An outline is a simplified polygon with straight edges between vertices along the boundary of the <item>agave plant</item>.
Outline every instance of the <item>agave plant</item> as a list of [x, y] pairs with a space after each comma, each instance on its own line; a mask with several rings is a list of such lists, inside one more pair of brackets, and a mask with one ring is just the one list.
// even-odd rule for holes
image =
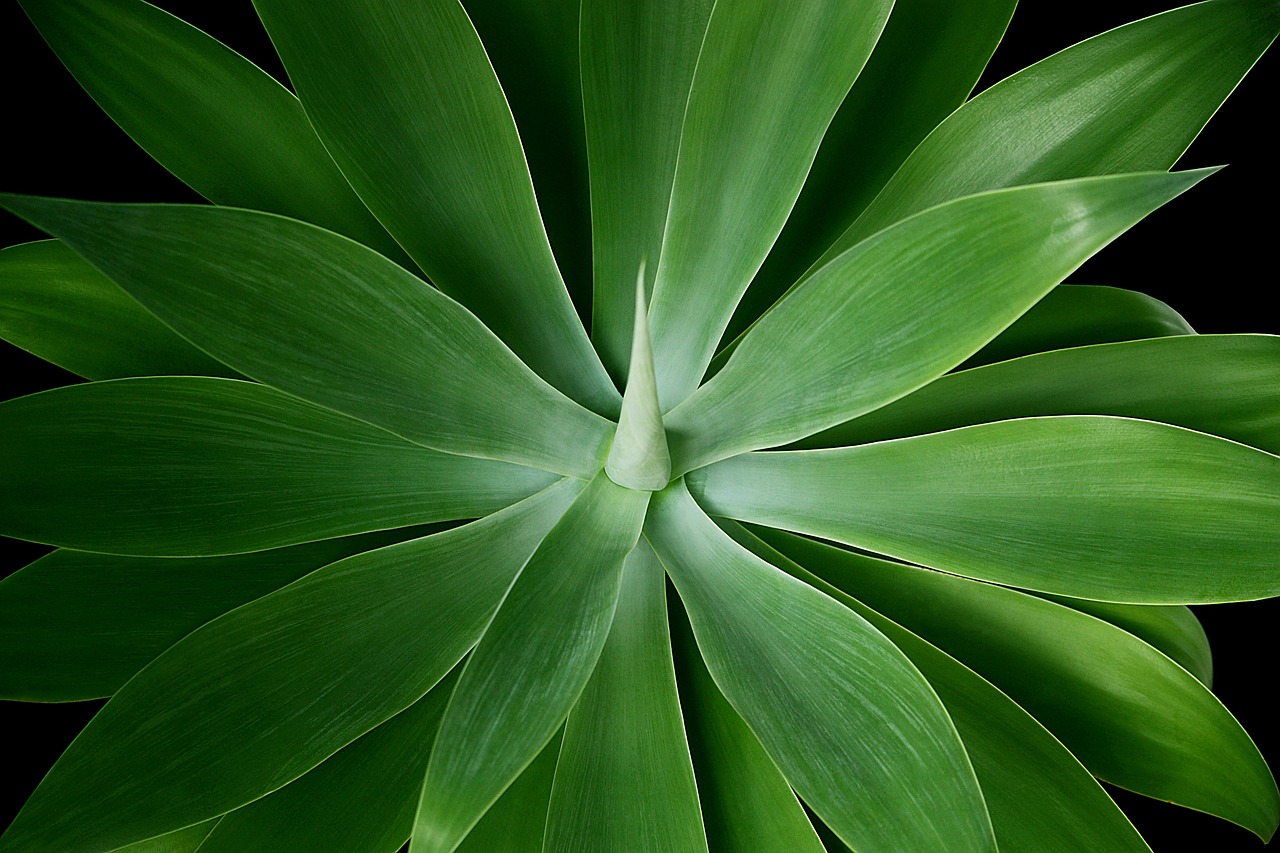
[[1219, 816], [1269, 839], [1280, 815], [1278, 789], [1256, 746], [1213, 694], [1206, 636], [1186, 605], [1261, 599], [1280, 593], [1274, 534], [1280, 506], [1280, 338], [1197, 334], [1168, 306], [1128, 290], [1059, 284], [1095, 252], [1213, 170], [1168, 171], [1280, 29], [1275, 0], [1209, 0], [1123, 26], [1063, 51], [967, 99], [1012, 14], [1013, 0], [696, 0], [683, 4], [606, 0], [254, 0], [297, 95], [211, 37], [141, 0], [20, 0], [49, 45], [114, 122], [213, 205], [117, 204], [5, 195], [0, 205], [54, 237], [0, 251], [0, 331], [6, 339], [91, 380], [0, 404], [1, 533], [58, 548], [0, 583], [0, 696], [42, 702], [112, 697], [47, 775], [0, 841], [2, 851], [396, 851], [704, 851], [1149, 851], [1098, 780]]

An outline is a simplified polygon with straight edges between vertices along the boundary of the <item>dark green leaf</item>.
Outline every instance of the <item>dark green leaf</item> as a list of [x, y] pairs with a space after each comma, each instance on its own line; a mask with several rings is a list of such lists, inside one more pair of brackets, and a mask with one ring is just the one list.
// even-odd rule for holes
[[244, 555], [178, 559], [127, 557], [58, 550], [0, 581], [0, 697], [28, 701], [76, 701], [109, 696], [163, 651], [206, 622], [339, 559], [431, 532], [423, 528], [410, 528], [330, 540]]
[[346, 234], [398, 261], [409, 262], [406, 255], [359, 200], [315, 134], [297, 99], [261, 69], [208, 35], [142, 0], [19, 0], [25, 11], [75, 78], [121, 128], [170, 171], [212, 202], [284, 214]]
[[0, 337], [44, 359], [90, 379], [171, 374], [234, 376], [239, 375], [181, 338], [68, 247], [58, 241], [46, 240], [11, 246], [0, 251]]
[[910, 850], [995, 851], [995, 844], [978, 785], [959, 739], [941, 704], [922, 676], [880, 632], [831, 598], [777, 570], [734, 543], [696, 506], [681, 483], [655, 495], [645, 533], [672, 578], [689, 615], [698, 647], [716, 684], [755, 733], [798, 793], [845, 842], [861, 853]]
[[606, 643], [589, 682], [568, 717], [547, 818], [546, 849], [558, 853], [594, 853], [601, 850], [636, 850], [693, 853], [708, 851], [676, 684], [667, 617], [664, 569], [647, 543], [641, 542], [626, 559], [617, 607]]
[[424, 0], [408, 5], [387, 0], [317, 6], [309, 0], [254, 0], [316, 130], [361, 197], [433, 281], [472, 310], [540, 375], [580, 402], [603, 414], [616, 414], [618, 398], [574, 310], [552, 254], [513, 117], [481, 41], [458, 0]]
[[221, 818], [217, 818], [169, 833], [113, 849], [110, 853], [196, 853]]
[[116, 694], [57, 762], [0, 841], [5, 852], [64, 850], [73, 844], [107, 850], [231, 811], [287, 784], [369, 730], [420, 699], [462, 658], [483, 632], [506, 588], [582, 487], [581, 481], [567, 480], [520, 504], [464, 527], [347, 558], [205, 625], [156, 659]]
[[239, 553], [418, 523], [474, 517], [499, 509], [548, 485], [555, 477], [533, 469], [431, 451], [359, 421], [314, 406], [263, 385], [217, 378], [164, 377], [116, 380], [57, 389], [0, 404], [0, 469], [0, 503], [5, 504], [4, 534], [84, 550], [148, 556], [201, 556]]
[[748, 332], [722, 371], [666, 417], [675, 474], [733, 454], [792, 441], [880, 407], [928, 383], [967, 358], [1019, 316], [1086, 259], [1154, 209], [1206, 177], [1208, 171], [1156, 173], [1079, 180], [982, 194], [934, 208], [884, 231], [831, 262], [796, 289]]
[[316, 227], [274, 215], [223, 208], [169, 205], [112, 205], [2, 195], [0, 203], [65, 240], [165, 322], [215, 356], [252, 377], [319, 404], [377, 424], [411, 440], [449, 452], [521, 462], [576, 476], [591, 476], [601, 464], [612, 425], [573, 403], [532, 373], [469, 311], [391, 262], [364, 247]]
[[534, 760], [506, 790], [480, 820], [457, 849], [457, 853], [544, 853], [543, 841], [549, 801], [561, 743], [561, 733], [557, 732]]
[[1280, 452], [1280, 337], [1259, 335], [1188, 335], [1050, 351], [946, 375], [894, 403], [803, 440], [798, 447], [844, 446], [945, 430], [980, 423], [1024, 417], [1081, 414], [1113, 415], [1164, 422], [1239, 441], [1273, 453]]
[[623, 563], [639, 536], [650, 494], [615, 486], [602, 471], [590, 484], [538, 548], [507, 593], [465, 669], [441, 727], [426, 777], [411, 846], [412, 853], [451, 853], [476, 822], [554, 735], [586, 684], [605, 643], [619, 593]]
[[1071, 416], [1004, 421], [918, 437], [841, 449], [748, 454], [697, 471], [689, 478], [700, 503], [717, 515], [818, 536], [964, 576], [1073, 597], [1147, 604], [1205, 603], [1256, 599], [1280, 594], [1280, 567], [1275, 558], [1275, 523], [1280, 511], [1280, 458], [1233, 442], [1167, 425], [1112, 417]]
[[765, 532], [767, 538], [840, 589], [858, 592], [858, 599], [956, 657], [1008, 694], [1056, 735], [1093, 774], [1117, 785], [1235, 821], [1267, 840], [1280, 820], [1280, 792], [1256, 746], [1227, 710], [1199, 681], [1156, 649], [1104, 621], [1033, 596], [940, 573], [866, 557], [793, 536]]

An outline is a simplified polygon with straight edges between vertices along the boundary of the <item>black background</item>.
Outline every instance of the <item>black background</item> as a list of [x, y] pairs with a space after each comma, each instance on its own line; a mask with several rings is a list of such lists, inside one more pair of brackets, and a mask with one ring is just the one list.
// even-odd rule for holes
[[[1280, 195], [1275, 138], [1266, 134], [1276, 110], [1280, 60], [1274, 52], [1264, 57], [1179, 164], [1184, 168], [1226, 164], [1231, 166], [1156, 213], [1089, 262], [1071, 281], [1122, 286], [1152, 294], [1179, 310], [1199, 332], [1280, 332], [1280, 318], [1265, 305], [1275, 289], [1276, 200]], [[101, 200], [196, 202], [196, 195], [153, 162], [98, 110], [42, 43], [13, 0], [0, 0], [0, 79], [5, 80], [4, 154], [0, 190]], [[1279, 703], [1269, 695], [1275, 675], [1280, 601], [1196, 608], [1215, 648], [1216, 692], [1252, 734], [1273, 768], [1280, 768]], [[1040, 58], [1098, 32], [1171, 7], [1171, 2], [1024, 3], [978, 88], [983, 88]], [[100, 704], [32, 705], [0, 702], [0, 730], [5, 738], [3, 780], [10, 790], [0, 801], [0, 827], [7, 824], [26, 795]], [[1220, 851], [1263, 849], [1252, 835], [1223, 821], [1118, 791], [1117, 797], [1158, 853], [1198, 847]], [[172, 2], [159, 4], [214, 34], [283, 80], [283, 73], [246, 0], [230, 3]], [[0, 400], [78, 380], [74, 377], [0, 341]], [[10, 573], [45, 551], [38, 546], [0, 541], [0, 576]], [[0, 213], [0, 246], [42, 236]]]

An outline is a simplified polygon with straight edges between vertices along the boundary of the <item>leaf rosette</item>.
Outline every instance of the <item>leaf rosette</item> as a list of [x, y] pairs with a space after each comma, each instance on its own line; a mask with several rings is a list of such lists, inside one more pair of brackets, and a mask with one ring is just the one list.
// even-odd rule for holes
[[596, 2], [254, 0], [293, 90], [202, 32], [140, 0], [20, 0], [38, 29], [83, 87], [138, 144], [213, 204], [119, 204], [4, 195], [0, 205], [53, 237], [0, 251], [0, 334], [91, 381], [0, 403], [1, 533], [57, 548], [0, 583], [0, 696], [62, 702], [111, 696], [0, 839], [0, 850], [222, 850], [449, 851], [1148, 851], [1097, 779], [1216, 815], [1269, 839], [1280, 817], [1276, 783], [1253, 742], [1213, 694], [1209, 645], [1187, 606], [1280, 595], [1273, 534], [1280, 509], [1280, 342], [1265, 335], [1197, 335], [1170, 307], [1135, 292], [1062, 283], [1093, 254], [1213, 172], [1169, 170], [1280, 29], [1274, 0], [1208, 0], [1106, 32], [968, 97], [1013, 12], [1011, 0], [820, 2]]

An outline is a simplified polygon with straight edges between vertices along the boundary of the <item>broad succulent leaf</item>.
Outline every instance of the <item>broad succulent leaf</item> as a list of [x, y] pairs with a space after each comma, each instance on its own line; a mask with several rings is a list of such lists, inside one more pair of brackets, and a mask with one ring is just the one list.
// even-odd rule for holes
[[250, 0], [289, 75], [288, 88], [211, 36], [142, 0], [18, 0], [59, 59], [123, 131], [212, 204], [125, 204], [0, 194], [0, 206], [54, 238], [0, 249], [0, 337], [89, 381], [0, 402], [0, 533], [57, 548], [0, 581], [0, 698], [56, 703], [110, 697], [0, 837], [3, 852], [225, 853], [241, 850], [446, 853], [901, 853], [1151, 853], [1100, 780], [1236, 822], [1266, 841], [1280, 823], [1280, 792], [1257, 747], [1212, 691], [1214, 664], [1206, 632], [1188, 606], [1280, 596], [1280, 337], [1196, 332], [1171, 305], [1123, 288], [1062, 284], [1092, 255], [1216, 170], [1168, 171], [1280, 30], [1276, 0], [1206, 0], [1102, 33], [968, 97], [1013, 13], [1014, 0], [696, 0], [676, 6], [645, 0]]

